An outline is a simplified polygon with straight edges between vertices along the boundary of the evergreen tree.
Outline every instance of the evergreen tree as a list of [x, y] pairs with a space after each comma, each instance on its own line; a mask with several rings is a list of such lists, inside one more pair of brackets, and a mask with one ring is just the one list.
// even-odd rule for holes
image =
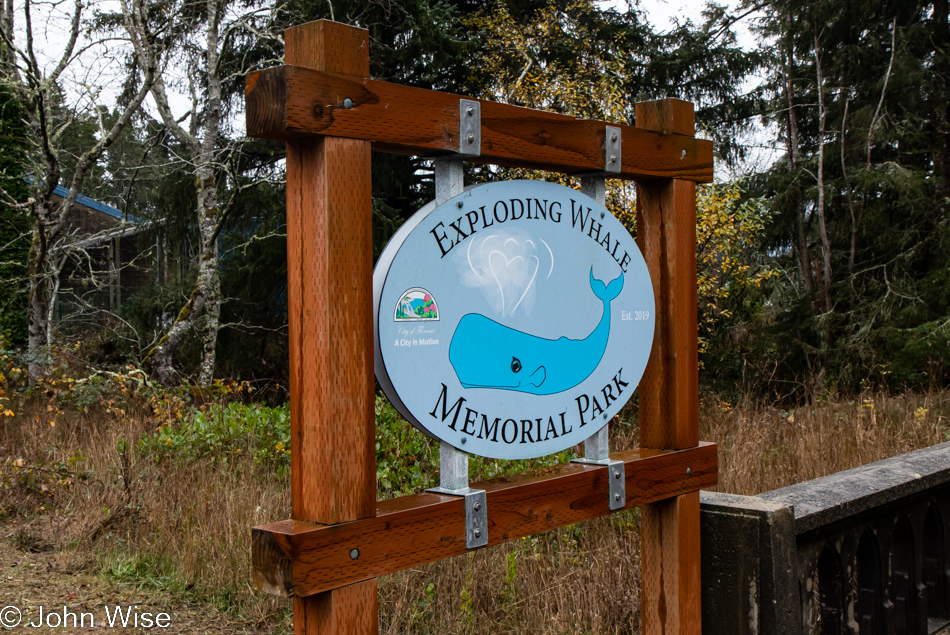
[[0, 277], [5, 291], [0, 296], [0, 345], [15, 345], [25, 343], [27, 336], [27, 305], [29, 285], [26, 267], [30, 245], [30, 221], [27, 209], [23, 205], [27, 199], [27, 187], [25, 179], [26, 127], [23, 121], [24, 114], [15, 98], [6, 90], [0, 88], [0, 191], [5, 193], [0, 203]]
[[771, 100], [764, 114], [781, 132], [786, 154], [755, 180], [754, 194], [765, 198], [776, 223], [761, 235], [760, 250], [785, 270], [786, 275], [772, 279], [760, 299], [738, 308], [753, 336], [736, 349], [775, 393], [807, 395], [824, 389], [858, 390], [868, 385], [911, 386], [946, 385], [950, 368], [950, 268], [948, 202], [948, 87], [950, 79], [947, 3], [882, 0], [812, 2], [777, 0], [763, 7], [762, 46], [772, 55], [766, 88]]

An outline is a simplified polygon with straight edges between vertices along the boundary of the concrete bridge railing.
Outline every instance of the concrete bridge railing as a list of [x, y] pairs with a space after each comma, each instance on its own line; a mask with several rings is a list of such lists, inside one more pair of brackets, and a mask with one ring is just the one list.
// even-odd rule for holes
[[703, 619], [703, 633], [809, 635], [817, 634], [920, 635], [944, 632], [950, 618], [950, 445], [946, 443], [753, 497], [705, 492], [701, 495]]

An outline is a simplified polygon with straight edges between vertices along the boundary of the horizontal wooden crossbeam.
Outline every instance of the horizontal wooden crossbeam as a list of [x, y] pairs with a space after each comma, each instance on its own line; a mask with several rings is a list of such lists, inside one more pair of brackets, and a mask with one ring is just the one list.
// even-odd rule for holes
[[[325, 525], [289, 520], [254, 528], [252, 538], [253, 580], [259, 590], [285, 596], [308, 596], [466, 552], [464, 499], [430, 492], [378, 502], [376, 517], [334, 525]], [[608, 499], [608, 468], [600, 466], [568, 464], [511, 477], [505, 477], [471, 485], [487, 492], [489, 545], [495, 545], [582, 521], [610, 514]], [[698, 447], [676, 451], [642, 449], [612, 454], [611, 458], [624, 461], [627, 509], [709, 487], [717, 483], [718, 458], [716, 444], [702, 442]]]
[[[292, 66], [278, 66], [251, 74], [246, 78], [247, 134], [254, 137], [290, 139], [311, 135], [323, 135], [372, 141], [375, 150], [426, 156], [450, 153], [459, 149], [459, 95]], [[575, 118], [571, 116], [481, 100], [481, 155], [467, 161], [571, 173], [603, 172], [605, 167], [604, 147], [606, 122]], [[621, 130], [621, 171], [610, 178], [637, 179], [672, 178], [711, 183], [713, 177], [713, 142], [684, 135], [648, 130], [630, 126], [618, 126]]]

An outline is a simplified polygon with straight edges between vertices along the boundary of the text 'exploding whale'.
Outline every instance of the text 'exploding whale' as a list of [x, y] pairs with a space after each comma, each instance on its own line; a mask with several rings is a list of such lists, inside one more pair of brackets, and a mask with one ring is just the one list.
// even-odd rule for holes
[[564, 337], [554, 340], [534, 336], [503, 325], [482, 315], [473, 313], [465, 315], [459, 322], [450, 344], [449, 359], [462, 386], [466, 388], [486, 388], [518, 391], [538, 395], [554, 394], [574, 387], [586, 379], [599, 365], [606, 349], [610, 328], [610, 302], [620, 294], [623, 286], [623, 274], [608, 284], [594, 278], [591, 270], [590, 279], [591, 290], [603, 303], [603, 316], [595, 328], [585, 339], [575, 340]]

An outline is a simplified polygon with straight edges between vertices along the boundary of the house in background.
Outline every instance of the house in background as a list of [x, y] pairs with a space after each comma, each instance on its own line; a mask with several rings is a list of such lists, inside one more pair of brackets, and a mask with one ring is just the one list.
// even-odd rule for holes
[[[67, 238], [61, 249], [65, 260], [60, 277], [60, 286], [54, 318], [62, 324], [80, 325], [92, 321], [100, 322], [107, 317], [107, 312], [118, 316], [123, 302], [144, 287], [163, 283], [163, 249], [159, 239], [145, 243], [144, 232], [154, 228], [154, 224], [84, 195], [80, 194], [66, 219], [64, 230]], [[54, 192], [56, 200], [63, 200], [68, 194], [67, 188], [59, 185]]]

